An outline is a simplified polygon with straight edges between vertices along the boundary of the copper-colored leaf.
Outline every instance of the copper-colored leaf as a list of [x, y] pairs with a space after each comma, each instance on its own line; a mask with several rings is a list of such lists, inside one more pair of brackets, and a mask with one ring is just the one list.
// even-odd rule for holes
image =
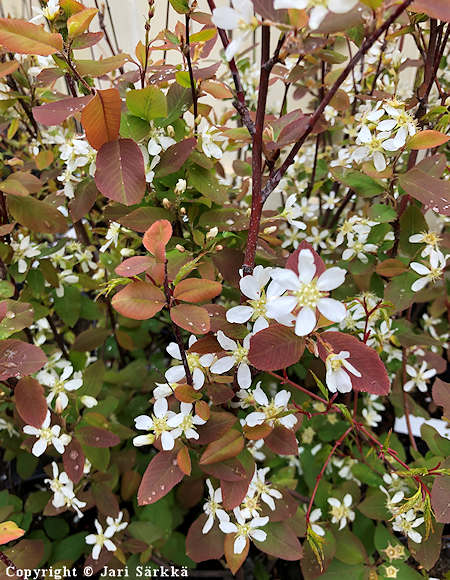
[[73, 483], [76, 484], [80, 481], [83, 476], [83, 472], [85, 463], [85, 456], [79, 441], [75, 438], [73, 436], [69, 444], [65, 449], [63, 456], [62, 455], [63, 461], [64, 469]]
[[14, 390], [14, 397], [17, 411], [24, 422], [35, 427], [40, 428], [47, 414], [48, 407], [43, 388], [36, 379], [29, 377], [23, 377], [17, 384]]
[[98, 150], [106, 143], [117, 139], [119, 135], [121, 108], [121, 101], [119, 91], [115, 88], [103, 90], [98, 90], [96, 94], [83, 109], [81, 117], [81, 121], [86, 133], [86, 137], [91, 146]]
[[161, 451], [155, 455], [149, 464], [143, 476], [138, 492], [138, 505], [145, 505], [154, 503], [163, 497], [178, 483], [183, 479], [184, 474], [179, 467], [177, 461], [177, 451]]
[[244, 444], [244, 440], [241, 433], [235, 429], [231, 429], [221, 438], [211, 443], [207, 446], [200, 459], [199, 463], [205, 465], [216, 463], [235, 457], [242, 451]]
[[195, 278], [188, 278], [179, 282], [175, 287], [173, 295], [175, 299], [195, 303], [211, 300], [220, 294], [222, 290], [222, 285], [218, 282], [212, 280]]
[[95, 181], [100, 192], [108, 198], [126, 205], [133, 205], [141, 201], [146, 190], [145, 168], [142, 153], [137, 144], [132, 139], [119, 139], [103, 144], [97, 155]]
[[171, 238], [173, 232], [171, 224], [168, 220], [163, 219], [155, 222], [150, 227], [145, 233], [143, 239], [143, 245], [150, 253], [156, 256], [160, 254]]
[[407, 148], [417, 150], [434, 148], [444, 144], [450, 139], [450, 137], [438, 131], [432, 130], [425, 130], [417, 133], [408, 140], [407, 144]]
[[69, 37], [73, 38], [78, 36], [87, 30], [92, 20], [99, 10], [95, 8], [89, 8], [72, 15], [67, 21], [67, 26]]
[[122, 315], [137, 320], [145, 320], [151, 318], [165, 306], [165, 298], [163, 292], [158, 288], [152, 284], [147, 282], [140, 281], [130, 283], [121, 290], [113, 297], [112, 302], [113, 307]]
[[16, 339], [0, 340], [0, 380], [5, 380], [11, 377], [19, 377], [28, 375], [38, 371], [47, 362], [47, 358], [42, 350], [36, 346]]
[[234, 551], [234, 543], [236, 536], [235, 534], [227, 534], [225, 537], [224, 547], [225, 557], [228, 566], [232, 574], [235, 575], [238, 570], [239, 570], [246, 559], [248, 554], [249, 550], [250, 543], [248, 538], [246, 538], [246, 544], [242, 552], [237, 555]]
[[304, 339], [295, 335], [292, 329], [279, 324], [274, 324], [258, 332], [251, 338], [248, 358], [251, 364], [260, 370], [273, 370], [286, 368], [298, 362], [304, 352], [305, 344]]
[[201, 514], [193, 523], [190, 527], [186, 539], [186, 554], [195, 562], [202, 562], [208, 560], [218, 560], [224, 555], [224, 540], [225, 536], [216, 522], [207, 534], [203, 534], [202, 530], [206, 522], [207, 518], [206, 514]]
[[25, 534], [25, 530], [18, 527], [16, 523], [11, 521], [0, 523], [0, 545], [2, 545], [17, 539], [21, 537]]
[[115, 433], [103, 428], [92, 426], [85, 426], [77, 428], [76, 433], [77, 437], [82, 444], [89, 447], [104, 448], [112, 447], [120, 443], [120, 438]]
[[170, 315], [173, 322], [178, 326], [186, 330], [195, 334], [206, 334], [210, 329], [210, 322], [208, 313], [204, 308], [197, 306], [185, 304], [181, 304], [170, 309]]
[[0, 45], [9, 52], [21, 54], [30, 54], [44, 56], [48, 56], [63, 50], [63, 39], [60, 33], [49, 33], [42, 27], [21, 19], [0, 18]]

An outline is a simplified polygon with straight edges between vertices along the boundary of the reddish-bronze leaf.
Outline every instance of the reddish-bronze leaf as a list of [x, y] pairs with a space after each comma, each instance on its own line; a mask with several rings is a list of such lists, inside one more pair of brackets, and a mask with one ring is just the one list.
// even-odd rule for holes
[[389, 277], [394, 277], [404, 272], [408, 271], [408, 267], [400, 260], [392, 258], [378, 263], [376, 267], [376, 271], [380, 276]]
[[201, 514], [193, 523], [190, 527], [186, 539], [186, 553], [193, 561], [197, 563], [212, 559], [217, 560], [223, 556], [224, 552], [224, 540], [225, 536], [216, 522], [207, 534], [203, 534], [202, 530], [206, 522], [207, 518], [206, 514]]
[[224, 548], [225, 558], [228, 566], [233, 575], [238, 571], [246, 559], [249, 551], [250, 543], [248, 538], [246, 538], [246, 544], [242, 552], [238, 554], [235, 554], [234, 549], [234, 542], [237, 534], [227, 534], [225, 537]]
[[186, 330], [195, 334], [204, 334], [210, 331], [210, 321], [208, 313], [204, 308], [197, 306], [185, 304], [181, 304], [170, 309], [170, 315], [173, 322], [178, 326]]
[[5, 380], [11, 377], [19, 378], [36, 372], [46, 364], [47, 358], [43, 351], [37, 346], [16, 339], [0, 340], [0, 380]]
[[448, 0], [415, 0], [410, 8], [413, 11], [426, 14], [432, 18], [443, 21], [450, 22], [450, 5]]
[[97, 155], [95, 181], [100, 192], [108, 198], [128, 206], [138, 203], [142, 200], [146, 190], [145, 168], [142, 153], [137, 144], [132, 139], [120, 139], [103, 144]]
[[218, 479], [230, 482], [238, 482], [245, 478], [246, 474], [245, 469], [241, 462], [236, 458], [231, 458], [219, 463], [207, 464], [209, 465], [199, 464], [202, 471]]
[[272, 451], [280, 455], [297, 455], [298, 451], [298, 443], [296, 437], [295, 432], [280, 425], [277, 425], [265, 439], [264, 442]]
[[17, 539], [21, 537], [25, 534], [25, 530], [19, 528], [15, 522], [9, 521], [5, 521], [7, 522], [0, 523], [0, 545], [3, 545], [9, 542]]
[[279, 324], [274, 324], [260, 331], [253, 335], [250, 341], [250, 347], [248, 357], [251, 364], [260, 370], [274, 370], [286, 368], [298, 362], [304, 351], [305, 347], [305, 343], [304, 339], [295, 335], [293, 329]]
[[154, 456], [147, 467], [142, 479], [138, 492], [138, 505], [145, 505], [154, 503], [163, 497], [177, 484], [183, 479], [184, 474], [179, 467], [177, 461], [177, 451], [161, 451]]
[[177, 462], [178, 466], [184, 474], [189, 476], [191, 473], [191, 461], [188, 448], [184, 444], [178, 452], [177, 457]]
[[118, 89], [112, 88], [113, 89], [99, 90], [84, 108], [80, 119], [85, 130], [87, 139], [91, 146], [98, 150], [106, 143], [117, 139], [119, 135], [121, 108], [121, 101]]
[[95, 183], [91, 180], [85, 180], [78, 185], [75, 191], [74, 198], [69, 203], [69, 210], [73, 222], [77, 222], [91, 210], [95, 203], [98, 193]]
[[192, 137], [191, 138], [185, 139], [169, 147], [168, 149], [161, 153], [161, 158], [155, 171], [156, 177], [160, 178], [176, 172], [181, 168], [197, 145], [197, 140]]
[[408, 140], [407, 147], [410, 149], [419, 150], [423, 149], [427, 149], [437, 147], [446, 143], [450, 138], [450, 137], [438, 131], [432, 130], [425, 130], [417, 133], [412, 137]]
[[[431, 503], [437, 522], [442, 523], [450, 523], [450, 476], [442, 474], [434, 477], [433, 486], [431, 490]], [[440, 468], [450, 468], [450, 461], [448, 458]]]
[[137, 320], [145, 320], [151, 318], [165, 306], [165, 298], [163, 292], [151, 283], [142, 281], [137, 281], [129, 284], [115, 295], [112, 300], [112, 306], [123, 316]]
[[157, 221], [150, 226], [143, 236], [143, 245], [148, 251], [156, 257], [159, 257], [163, 252], [167, 244], [170, 240], [173, 232], [171, 224], [168, 220], [163, 219]]
[[9, 210], [14, 219], [18, 222], [31, 230], [35, 233], [64, 233], [68, 228], [65, 217], [58, 211], [56, 207], [44, 201], [31, 197], [25, 197], [17, 195], [8, 195], [7, 200]]
[[192, 278], [188, 278], [179, 282], [175, 287], [173, 295], [175, 299], [187, 302], [197, 303], [211, 300], [220, 294], [222, 290], [222, 285], [218, 282], [208, 279]]
[[351, 354], [347, 360], [361, 373], [362, 377], [357, 377], [352, 374], [351, 379], [354, 391], [360, 391], [367, 392], [378, 395], [387, 395], [390, 389], [390, 381], [386, 369], [377, 352], [353, 336], [339, 332], [329, 331], [321, 334], [322, 341], [318, 342], [319, 355], [325, 363], [328, 353], [321, 343], [324, 341], [330, 345], [335, 353], [343, 351], [347, 351]]
[[90, 95], [88, 96], [67, 98], [37, 106], [32, 108], [33, 115], [36, 121], [39, 123], [47, 126], [58, 125], [68, 118], [83, 110], [86, 106], [94, 97]]
[[14, 390], [14, 397], [17, 411], [24, 422], [29, 425], [40, 428], [47, 414], [48, 407], [43, 388], [37, 380], [31, 377], [23, 377], [17, 384]]
[[60, 33], [49, 33], [42, 27], [22, 19], [0, 18], [0, 43], [7, 52], [22, 54], [28, 54], [44, 56], [48, 56], [63, 50], [63, 39]]
[[326, 269], [325, 264], [319, 254], [314, 250], [313, 246], [304, 240], [299, 244], [297, 249], [290, 255], [286, 263], [286, 267], [294, 271], [298, 276], [298, 256], [301, 250], [305, 249], [309, 249], [312, 253], [314, 257], [314, 262], [316, 266], [316, 272], [315, 276], [320, 276]]
[[443, 407], [443, 415], [446, 417], [450, 417], [450, 383], [445, 382], [437, 377], [432, 388], [432, 394], [433, 400], [435, 404]]
[[240, 505], [246, 495], [255, 471], [255, 462], [252, 456], [248, 450], [244, 450], [240, 454], [238, 458], [243, 467], [245, 472], [243, 477], [238, 481], [229, 481], [221, 480], [222, 500], [223, 507], [227, 510], [231, 510]]
[[442, 179], [435, 178], [424, 171], [418, 166], [411, 169], [407, 172], [399, 176], [399, 183], [406, 193], [423, 204], [426, 208], [430, 208], [436, 212], [446, 216], [450, 215], [450, 183]]
[[80, 333], [76, 338], [72, 346], [72, 350], [82, 352], [86, 352], [91, 351], [104, 344], [105, 340], [112, 334], [111, 330], [106, 329], [98, 327], [92, 327]]
[[103, 448], [108, 448], [120, 444], [120, 438], [115, 433], [103, 428], [92, 426], [84, 426], [76, 429], [76, 435], [80, 442], [88, 447]]
[[230, 429], [225, 435], [218, 440], [212, 442], [207, 446], [200, 459], [199, 464], [206, 465], [216, 463], [235, 457], [242, 451], [244, 444], [244, 440], [241, 433], [234, 429]]
[[133, 277], [140, 274], [144, 272], [155, 264], [155, 259], [151, 256], [134, 256], [125, 260], [114, 269], [117, 275], [125, 277]]
[[62, 455], [63, 461], [64, 469], [73, 483], [76, 484], [80, 481], [83, 476], [83, 472], [85, 463], [85, 456], [79, 441], [73, 436], [69, 444], [65, 449], [63, 456]]
[[19, 67], [19, 62], [15, 60], [10, 60], [12, 61], [8, 61], [1, 63], [0, 64], [0, 78], [4, 78], [3, 77], [11, 74], [16, 71]]
[[224, 411], [211, 411], [210, 418], [207, 423], [198, 427], [197, 431], [199, 435], [197, 443], [204, 445], [221, 438], [227, 431], [231, 429], [238, 419], [234, 414]]
[[147, 231], [152, 224], [159, 220], [166, 219], [166, 220], [170, 219], [170, 212], [164, 208], [154, 207], [140, 207], [116, 220], [124, 226], [133, 230], [134, 231], [142, 233]]

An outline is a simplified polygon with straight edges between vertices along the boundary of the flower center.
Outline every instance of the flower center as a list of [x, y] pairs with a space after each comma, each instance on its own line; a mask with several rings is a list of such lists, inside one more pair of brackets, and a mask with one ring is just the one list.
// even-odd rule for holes
[[266, 300], [264, 295], [263, 295], [258, 299], [257, 299], [249, 301], [249, 303], [253, 309], [254, 311], [253, 315], [252, 316], [252, 320], [254, 320], [261, 316], [264, 316], [266, 312]]
[[238, 363], [248, 363], [247, 354], [248, 356], [248, 349], [242, 346], [243, 345], [238, 345], [238, 346], [234, 352], [233, 351], [233, 356], [237, 364]]
[[186, 355], [189, 368], [192, 372], [195, 368], [202, 368], [202, 366], [200, 362], [200, 357], [198, 354], [194, 353], [187, 353]]
[[164, 432], [168, 430], [169, 429], [167, 425], [167, 419], [165, 416], [160, 418], [158, 418], [153, 415], [152, 417], [153, 421], [153, 429], [156, 435], [159, 436]]
[[315, 279], [308, 283], [302, 283], [299, 289], [294, 292], [294, 295], [297, 299], [299, 307], [308, 307], [315, 308], [319, 299], [323, 296], [321, 291], [317, 289], [317, 280]]
[[423, 233], [423, 242], [428, 245], [437, 246], [439, 243], [441, 239], [435, 232], [425, 232], [427, 233]]

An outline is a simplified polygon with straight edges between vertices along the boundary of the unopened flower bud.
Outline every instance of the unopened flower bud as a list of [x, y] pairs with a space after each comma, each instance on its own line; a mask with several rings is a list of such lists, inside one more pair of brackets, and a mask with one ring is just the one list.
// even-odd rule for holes
[[166, 198], [165, 197], [162, 201], [162, 204], [165, 209], [169, 209], [171, 206], [171, 202]]
[[174, 129], [172, 125], [168, 125], [166, 129], [169, 136], [173, 137], [175, 133]]
[[175, 248], [180, 252], [182, 253], [185, 252], [185, 248], [179, 244], [176, 244]]
[[186, 215], [186, 209], [185, 207], [181, 207], [180, 210], [180, 214], [182, 215]]
[[177, 183], [175, 187], [174, 192], [177, 195], [179, 195], [185, 192], [187, 185], [187, 183], [185, 179], [178, 179]]
[[276, 230], [277, 232], [277, 226], [269, 226], [264, 229], [264, 234], [268, 234], [267, 235], [274, 233]]
[[220, 245], [218, 245], [214, 248], [218, 251], [222, 251], [223, 250], [223, 246], [219, 244]]
[[131, 248], [123, 248], [120, 250], [120, 254], [124, 257], [128, 257], [136, 255], [135, 254], [135, 250]]
[[207, 240], [213, 239], [217, 236], [218, 232], [218, 228], [217, 227], [213, 227], [207, 232], [206, 237]]

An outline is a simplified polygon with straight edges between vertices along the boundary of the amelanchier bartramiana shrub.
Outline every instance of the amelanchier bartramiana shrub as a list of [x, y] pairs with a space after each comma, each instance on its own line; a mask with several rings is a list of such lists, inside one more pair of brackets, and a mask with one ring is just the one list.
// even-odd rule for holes
[[[0, 17], [0, 237], [0, 425], [3, 447], [0, 504], [0, 543], [12, 542], [0, 554], [2, 576], [19, 578], [21, 570], [92, 566], [93, 573], [127, 568], [130, 574], [151, 576], [164, 565], [188, 576], [197, 567], [205, 577], [274, 578], [443, 578], [447, 564], [440, 547], [445, 523], [449, 521], [449, 384], [445, 382], [448, 350], [449, 288], [445, 276], [449, 247], [450, 188], [445, 155], [450, 114], [449, 4], [440, 0], [232, 0], [232, 4], [149, 0], [145, 17], [134, 14], [143, 37], [130, 55], [119, 51], [108, 2], [86, 6], [75, 0], [40, 1], [24, 19]], [[175, 25], [159, 29], [167, 11]]]

